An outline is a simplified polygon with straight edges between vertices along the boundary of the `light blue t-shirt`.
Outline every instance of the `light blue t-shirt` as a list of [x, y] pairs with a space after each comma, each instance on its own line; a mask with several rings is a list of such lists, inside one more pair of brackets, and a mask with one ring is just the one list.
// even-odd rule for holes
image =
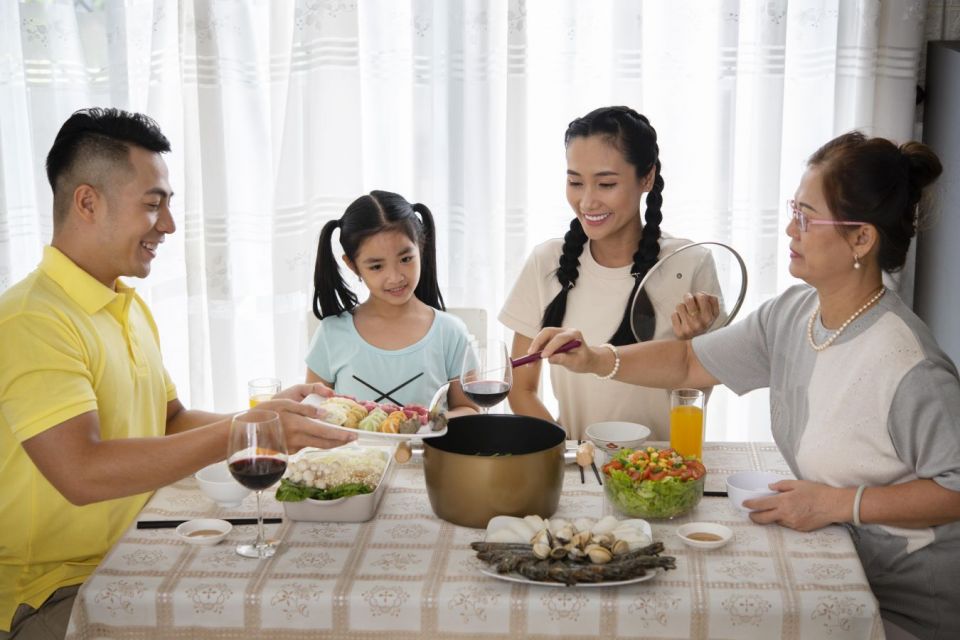
[[375, 347], [364, 340], [357, 331], [351, 313], [346, 312], [323, 319], [313, 337], [305, 360], [308, 367], [322, 379], [333, 384], [336, 393], [353, 396], [359, 399], [381, 402], [393, 402], [403, 405], [414, 403], [427, 406], [438, 389], [446, 383], [459, 377], [465, 351], [469, 345], [469, 334], [463, 321], [447, 312], [435, 311], [433, 323], [425, 336], [413, 344], [399, 350], [386, 350]]

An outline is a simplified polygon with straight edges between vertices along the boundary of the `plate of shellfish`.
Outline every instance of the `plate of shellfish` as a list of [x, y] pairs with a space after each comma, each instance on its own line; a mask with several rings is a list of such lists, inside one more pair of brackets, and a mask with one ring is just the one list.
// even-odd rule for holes
[[310, 394], [301, 402], [323, 410], [323, 417], [314, 420], [324, 426], [357, 434], [358, 439], [386, 440], [401, 441], [443, 436], [447, 431], [446, 404], [446, 384], [434, 397], [429, 410], [421, 405], [409, 404], [402, 407], [393, 404], [359, 400], [349, 396], [336, 394], [330, 397], [325, 397], [318, 394]]
[[674, 557], [662, 555], [663, 542], [653, 542], [650, 524], [641, 519], [618, 520], [615, 516], [606, 516], [600, 519], [580, 518], [571, 521], [560, 518], [544, 519], [534, 514], [525, 517], [497, 516], [489, 521], [484, 540], [471, 545], [480, 560], [488, 565], [480, 573], [500, 580], [543, 586], [607, 587], [627, 585], [647, 581], [676, 566]]

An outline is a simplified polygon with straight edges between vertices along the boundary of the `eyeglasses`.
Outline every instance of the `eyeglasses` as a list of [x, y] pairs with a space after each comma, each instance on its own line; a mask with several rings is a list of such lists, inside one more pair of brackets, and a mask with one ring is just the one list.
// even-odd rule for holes
[[826, 220], [811, 219], [806, 216], [797, 204], [795, 200], [791, 199], [786, 202], [787, 208], [801, 232], [807, 232], [809, 225], [829, 225], [834, 226], [838, 225], [849, 226], [859, 226], [869, 223], [861, 221], [848, 221]]

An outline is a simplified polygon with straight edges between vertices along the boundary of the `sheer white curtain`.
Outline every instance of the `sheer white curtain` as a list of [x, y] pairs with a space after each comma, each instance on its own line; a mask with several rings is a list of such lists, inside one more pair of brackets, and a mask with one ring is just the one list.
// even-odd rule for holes
[[[440, 283], [449, 306], [484, 306], [492, 319], [531, 247], [565, 231], [571, 215], [564, 199], [563, 133], [569, 120], [603, 104], [627, 104], [648, 115], [659, 132], [665, 181], [664, 229], [678, 236], [732, 243], [747, 260], [751, 282], [745, 313], [789, 284], [782, 201], [795, 189], [806, 156], [834, 134], [855, 128], [904, 140], [912, 135], [918, 62], [924, 40], [926, 0], [286, 0], [53, 0], [0, 3], [0, 291], [32, 270], [50, 236], [50, 196], [41, 167], [58, 125], [75, 109], [94, 104], [146, 112], [157, 119], [175, 147], [169, 157], [178, 230], [161, 249], [152, 276], [136, 285], [149, 301], [160, 324], [165, 359], [185, 401], [194, 406], [227, 410], [241, 406], [247, 378], [277, 374], [288, 384], [301, 379], [318, 230], [358, 195], [379, 187], [430, 205], [438, 220]], [[710, 438], [767, 438], [767, 408], [762, 393], [735, 400], [719, 391], [711, 402]], [[953, 1], [929, 1], [942, 16]]]

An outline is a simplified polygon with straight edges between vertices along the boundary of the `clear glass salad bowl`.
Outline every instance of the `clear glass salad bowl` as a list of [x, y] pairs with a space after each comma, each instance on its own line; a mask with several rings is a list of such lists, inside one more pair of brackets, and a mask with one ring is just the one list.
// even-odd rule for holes
[[688, 513], [698, 505], [703, 495], [706, 471], [699, 460], [681, 458], [670, 449], [656, 450], [651, 447], [635, 451], [623, 449], [604, 467], [604, 490], [607, 498], [617, 510], [628, 516], [646, 519], [671, 519]]

